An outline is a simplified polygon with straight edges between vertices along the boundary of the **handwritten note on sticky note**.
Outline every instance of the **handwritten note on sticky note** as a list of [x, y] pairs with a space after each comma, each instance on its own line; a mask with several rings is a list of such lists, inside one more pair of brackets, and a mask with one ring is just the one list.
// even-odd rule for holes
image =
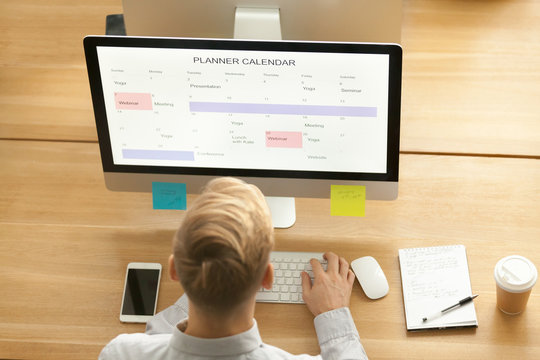
[[172, 183], [156, 182], [152, 182], [153, 204], [153, 209], [163, 209], [182, 210], [186, 210], [186, 201], [187, 197], [186, 190], [186, 184], [180, 183]]
[[365, 194], [366, 196], [365, 186], [347, 185], [331, 185], [331, 216], [350, 216], [365, 217]]

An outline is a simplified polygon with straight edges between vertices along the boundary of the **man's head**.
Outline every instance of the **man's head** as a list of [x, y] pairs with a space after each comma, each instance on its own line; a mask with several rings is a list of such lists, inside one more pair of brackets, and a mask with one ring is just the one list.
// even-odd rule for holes
[[274, 240], [270, 214], [263, 195], [258, 188], [235, 178], [218, 178], [209, 182], [201, 194], [190, 207], [173, 241], [174, 268], [184, 290], [192, 301], [202, 308], [208, 311], [221, 313], [249, 299], [257, 291], [266, 272]]

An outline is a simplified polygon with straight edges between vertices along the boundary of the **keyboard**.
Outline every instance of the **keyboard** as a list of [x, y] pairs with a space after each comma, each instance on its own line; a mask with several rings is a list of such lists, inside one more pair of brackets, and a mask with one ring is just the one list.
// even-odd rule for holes
[[274, 267], [274, 281], [272, 289], [266, 289], [262, 288], [256, 293], [256, 302], [289, 303], [305, 304], [302, 298], [302, 287], [301, 272], [306, 271], [313, 281], [313, 274], [310, 262], [310, 259], [314, 258], [319, 260], [323, 266], [324, 271], [327, 267], [327, 261], [323, 259], [323, 253], [307, 252], [289, 252], [273, 251], [270, 256], [270, 260]]

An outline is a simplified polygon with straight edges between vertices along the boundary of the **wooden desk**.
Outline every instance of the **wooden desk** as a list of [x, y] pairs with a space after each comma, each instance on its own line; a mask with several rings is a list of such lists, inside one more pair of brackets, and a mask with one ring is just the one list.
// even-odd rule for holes
[[[388, 296], [375, 302], [367, 299], [356, 282], [353, 290], [351, 309], [365, 348], [370, 358], [478, 358], [533, 359], [540, 351], [540, 291], [533, 290], [527, 310], [520, 316], [506, 316], [496, 309], [493, 267], [499, 258], [514, 253], [525, 255], [540, 265], [540, 188], [540, 168], [537, 160], [423, 155], [402, 155], [400, 198], [392, 202], [368, 201], [366, 218], [329, 217], [329, 200], [297, 198], [298, 220], [294, 228], [276, 231], [276, 250], [331, 250], [344, 255], [350, 260], [368, 254], [378, 258], [389, 280], [391, 290]], [[94, 359], [105, 344], [119, 333], [143, 331], [143, 326], [121, 324], [118, 319], [126, 263], [132, 261], [157, 261], [165, 266], [173, 234], [183, 216], [182, 211], [156, 211], [151, 209], [151, 195], [147, 193], [119, 193], [106, 190], [103, 183], [98, 148], [92, 143], [9, 141], [0, 141], [1, 165], [0, 182], [0, 288], [4, 289], [0, 301], [0, 358], [46, 358]], [[457, 243], [466, 244], [473, 290], [481, 296], [475, 301], [480, 327], [476, 329], [406, 333], [397, 254], [398, 248]], [[310, 314], [305, 307], [293, 305], [258, 304], [256, 314], [264, 341], [295, 353], [318, 353], [318, 348]], [[158, 311], [172, 303], [182, 292], [179, 286], [164, 276], [158, 306]]]
[[[540, 2], [532, 0], [404, 0], [403, 40], [404, 52], [402, 147], [399, 200], [392, 202], [368, 202], [366, 218], [329, 217], [329, 200], [297, 199], [298, 221], [293, 228], [276, 232], [276, 250], [333, 250], [351, 259], [368, 254], [377, 257], [389, 279], [391, 291], [386, 298], [370, 302], [356, 283], [350, 306], [369, 358], [475, 358], [534, 359], [540, 352], [540, 284], [534, 289], [527, 310], [517, 317], [506, 316], [496, 309], [492, 268], [498, 259], [511, 253], [523, 254], [540, 266], [540, 111], [537, 105], [540, 94]], [[133, 261], [157, 261], [166, 265], [172, 235], [182, 219], [183, 211], [151, 211], [151, 196], [146, 193], [112, 193], [104, 187], [82, 47], [83, 35], [104, 33], [106, 14], [122, 13], [120, 0], [72, 1], [2, 0], [0, 6], [0, 183], [0, 358], [95, 359], [102, 347], [118, 333], [142, 331], [143, 326], [121, 324], [118, 319], [126, 263]], [[480, 325], [479, 329], [439, 331], [410, 334], [405, 329], [397, 254], [398, 248], [458, 243], [467, 247], [473, 290], [481, 295], [475, 302]], [[311, 314], [303, 306], [258, 304], [256, 314], [264, 341], [295, 353], [318, 353]], [[164, 309], [182, 293], [180, 286], [164, 277], [157, 309]], [[433, 155], [438, 153], [486, 155], [481, 157]]]
[[2, 138], [71, 140], [84, 141], [97, 141], [82, 41], [86, 34], [105, 34], [105, 18], [107, 14], [122, 13], [121, 0], [74, 1], [56, 0], [44, 2], [37, 0], [3, 0], [0, 4], [0, 29], [4, 37], [0, 43], [0, 133]]
[[[540, 157], [540, 109], [537, 105], [540, 97], [540, 20], [540, 2], [532, 0], [461, 1], [449, 0], [403, 0], [403, 41], [404, 53], [401, 150], [407, 152], [494, 154]], [[77, 1], [51, 0], [45, 4], [38, 0], [3, 0], [0, 4], [0, 26], [3, 36], [0, 46], [0, 137], [12, 139], [43, 139], [97, 141], [81, 38], [88, 34], [104, 34], [106, 14], [123, 13], [120, 0]]]
[[404, 0], [404, 11], [402, 31], [402, 41], [404, 49], [404, 65], [401, 149], [405, 151], [455, 153], [529, 155], [540, 156], [540, 109], [537, 104], [540, 97], [540, 1], [486, 0], [458, 1], [452, 0]]

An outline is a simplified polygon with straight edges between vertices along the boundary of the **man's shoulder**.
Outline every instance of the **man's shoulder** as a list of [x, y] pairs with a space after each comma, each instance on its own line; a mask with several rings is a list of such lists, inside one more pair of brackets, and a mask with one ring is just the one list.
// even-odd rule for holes
[[123, 334], [119, 335], [108, 343], [102, 351], [98, 360], [119, 359], [158, 359], [163, 358], [167, 350], [171, 338], [171, 334], [150, 335], [142, 333], [135, 333], [131, 334]]

